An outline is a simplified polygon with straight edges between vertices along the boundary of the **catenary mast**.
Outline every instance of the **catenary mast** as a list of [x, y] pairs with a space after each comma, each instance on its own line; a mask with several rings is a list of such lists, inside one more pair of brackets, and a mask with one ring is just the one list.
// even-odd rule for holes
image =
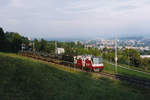
[[117, 67], [118, 63], [117, 65], [118, 58], [117, 55], [117, 32], [115, 35], [115, 73], [117, 74], [118, 73], [117, 71]]

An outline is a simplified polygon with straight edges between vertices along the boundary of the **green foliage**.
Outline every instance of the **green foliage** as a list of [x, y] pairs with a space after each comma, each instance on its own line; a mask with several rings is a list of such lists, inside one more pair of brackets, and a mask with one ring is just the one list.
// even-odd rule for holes
[[18, 52], [16, 51], [21, 50], [22, 38], [18, 33], [14, 33], [12, 36], [12, 50], [13, 48], [14, 52]]
[[0, 47], [0, 51], [9, 52], [19, 52], [17, 51], [21, 50], [21, 48], [22, 44], [26, 45], [26, 48], [28, 46], [29, 42], [28, 38], [24, 37], [20, 35], [18, 34], [20, 33], [10, 32], [6, 32], [5, 34], [2, 28], [0, 28], [0, 43], [1, 43]]
[[46, 52], [50, 53], [54, 53], [55, 46], [54, 42], [47, 42], [46, 40], [42, 39], [39, 41], [36, 39], [34, 39], [33, 44], [34, 42], [35, 50], [35, 51]]
[[[146, 60], [142, 60], [142, 57], [141, 59], [140, 54], [137, 50], [133, 49], [126, 49], [124, 50], [118, 50], [118, 63], [122, 64], [126, 64], [132, 66], [138, 67], [142, 67], [143, 66], [143, 62]], [[103, 51], [104, 53], [103, 54], [103, 58], [108, 60], [109, 61], [113, 61], [114, 62], [115, 55], [114, 57], [115, 52], [112, 50], [108, 49], [104, 49]]]
[[128, 51], [128, 55], [130, 59], [130, 65], [133, 65], [139, 67], [141, 65], [141, 61], [140, 54], [137, 50], [133, 49], [129, 49]]
[[49, 43], [48, 41], [47, 50], [47, 51], [51, 53], [55, 53], [55, 41], [50, 41]]
[[30, 41], [29, 41], [27, 37], [21, 36], [22, 43], [26, 45], [27, 46], [28, 46]]
[[149, 58], [145, 58], [141, 60], [142, 66], [143, 68], [144, 66], [145, 70], [148, 70], [148, 67], [150, 67], [150, 59]]
[[6, 44], [5, 41], [5, 35], [3, 30], [0, 26], [0, 51], [4, 51], [5, 45]]
[[36, 38], [33, 42], [34, 42], [36, 51], [39, 51], [51, 53], [55, 53], [55, 43], [57, 43], [57, 47], [62, 48], [66, 49], [65, 50], [65, 54], [68, 55], [78, 55], [87, 54], [91, 54], [96, 56], [100, 56], [101, 55], [100, 51], [96, 48], [84, 48], [84, 46], [79, 42], [76, 43], [72, 42], [62, 42], [50, 41], [46, 41], [43, 39], [40, 41], [39, 42]]
[[35, 40], [32, 42], [34, 42], [35, 50], [38, 51], [39, 51], [40, 45], [40, 44], [37, 39], [33, 39]]
[[39, 50], [43, 52], [46, 51], [47, 43], [47, 41], [43, 39], [42, 38], [40, 42], [40, 46]]
[[119, 54], [118, 61], [119, 63], [123, 64], [127, 64], [127, 66], [130, 62], [129, 57], [127, 56], [120, 56]]

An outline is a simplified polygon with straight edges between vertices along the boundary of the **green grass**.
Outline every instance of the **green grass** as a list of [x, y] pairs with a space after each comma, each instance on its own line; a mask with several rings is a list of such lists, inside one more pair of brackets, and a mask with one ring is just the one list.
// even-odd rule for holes
[[[118, 67], [118, 74], [127, 76], [135, 78], [146, 79], [150, 80], [150, 75], [139, 72], [134, 71], [122, 68]], [[105, 68], [104, 66], [104, 72], [106, 72], [114, 74], [115, 70], [115, 66], [111, 64], [105, 63], [104, 64]]]
[[[119, 63], [119, 65], [129, 68], [140, 71], [146, 72], [150, 73], [149, 67], [148, 70], [145, 70], [144, 67], [137, 67], [125, 64], [123, 64]], [[115, 63], [111, 61], [110, 61], [108, 62]], [[103, 61], [107, 61], [109, 60], [105, 60]]]
[[109, 64], [104, 62], [104, 70], [102, 71], [114, 74], [115, 70], [113, 65]]
[[30, 59], [32, 58], [21, 57], [14, 54], [12, 54], [0, 53], [0, 100], [145, 100], [149, 99], [150, 94], [148, 89], [137, 88], [137, 87], [130, 84], [124, 83], [119, 81], [115, 81], [111, 80], [101, 77], [94, 78], [91, 74], [77, 71], [76, 70], [72, 71], [67, 68], [57, 65], [49, 64], [41, 61]]
[[150, 73], [150, 69], [148, 67], [148, 71], [147, 69], [146, 71], [144, 67], [137, 67], [129, 65], [123, 64], [118, 64], [120, 65], [128, 68], [135, 69], [136, 70], [145, 72]]

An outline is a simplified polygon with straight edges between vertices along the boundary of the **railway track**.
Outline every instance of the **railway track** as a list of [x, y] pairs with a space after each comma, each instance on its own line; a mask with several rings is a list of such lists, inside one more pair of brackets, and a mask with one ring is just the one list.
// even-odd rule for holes
[[51, 58], [48, 56], [42, 57], [44, 56], [37, 55], [39, 56], [31, 54], [27, 54], [19, 53], [19, 55], [28, 57], [44, 61], [53, 63], [54, 64], [64, 65], [66, 67], [71, 67], [79, 70], [83, 72], [85, 72], [92, 73], [106, 77], [114, 80], [118, 80], [125, 81], [131, 84], [134, 84], [138, 86], [146, 88], [150, 88], [150, 80], [146, 80], [137, 78], [133, 78], [132, 76], [132, 78], [128, 76], [125, 76], [117, 74], [112, 74], [104, 72], [98, 72], [100, 73], [96, 72], [96, 74], [95, 72], [87, 71], [77, 68], [76, 68], [72, 62], [64, 61], [62, 61], [58, 59]]

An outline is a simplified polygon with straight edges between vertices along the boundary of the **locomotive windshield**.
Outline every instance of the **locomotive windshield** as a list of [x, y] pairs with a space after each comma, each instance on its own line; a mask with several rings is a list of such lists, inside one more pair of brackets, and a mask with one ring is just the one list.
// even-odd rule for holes
[[97, 58], [99, 57], [95, 58], [93, 58], [93, 64], [101, 64], [102, 62], [102, 58], [101, 57]]

